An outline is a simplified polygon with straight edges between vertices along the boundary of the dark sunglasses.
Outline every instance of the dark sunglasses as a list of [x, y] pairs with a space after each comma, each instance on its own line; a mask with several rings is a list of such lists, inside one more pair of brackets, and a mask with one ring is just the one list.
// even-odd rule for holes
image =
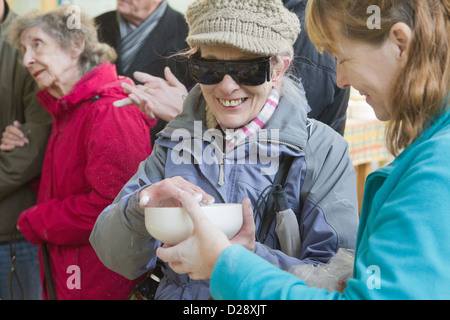
[[212, 85], [220, 83], [227, 74], [231, 76], [235, 82], [241, 85], [250, 86], [255, 86], [260, 85], [271, 79], [270, 70], [270, 57], [260, 58], [249, 60], [230, 60], [226, 61], [222, 60], [216, 60], [204, 59], [196, 55], [196, 56], [189, 58], [189, 68], [192, 78], [198, 83], [206, 85]]

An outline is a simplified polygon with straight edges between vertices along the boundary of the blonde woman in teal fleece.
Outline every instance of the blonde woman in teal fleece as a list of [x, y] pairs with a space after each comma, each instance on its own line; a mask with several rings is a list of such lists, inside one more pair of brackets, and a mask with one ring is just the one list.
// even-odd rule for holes
[[[386, 139], [388, 147], [396, 159], [390, 164], [372, 173], [367, 179], [357, 240], [353, 277], [348, 280], [344, 293], [332, 292], [307, 286], [301, 279], [279, 269], [240, 246], [231, 244], [202, 214], [198, 205], [188, 193], [181, 193], [180, 198], [196, 224], [193, 236], [176, 246], [158, 249], [157, 255], [178, 272], [187, 272], [194, 279], [209, 278], [212, 297], [216, 299], [450, 299], [450, 293], [450, 186], [450, 110], [449, 86], [450, 42], [450, 5], [449, 1], [427, 0], [380, 1], [357, 0], [336, 1], [326, 0], [310, 0], [307, 9], [307, 29], [312, 40], [320, 51], [327, 51], [337, 58], [337, 84], [342, 87], [352, 86], [365, 96], [380, 120], [388, 121]], [[246, 231], [252, 230], [251, 219], [244, 219]], [[245, 208], [244, 215], [248, 215], [251, 209]]]

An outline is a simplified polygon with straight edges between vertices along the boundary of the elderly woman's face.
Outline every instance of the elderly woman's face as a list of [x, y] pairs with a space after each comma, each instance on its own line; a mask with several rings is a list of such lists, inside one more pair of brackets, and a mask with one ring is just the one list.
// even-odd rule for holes
[[[250, 122], [258, 115], [265, 103], [270, 93], [272, 86], [272, 82], [268, 81], [263, 84], [255, 86], [244, 86], [234, 81], [230, 75], [226, 75], [220, 83], [212, 85], [207, 85], [201, 84], [201, 88], [207, 104], [219, 123], [227, 128], [238, 128], [243, 126]], [[237, 49], [229, 47], [207, 46], [201, 48], [201, 56], [206, 59], [225, 60], [248, 60], [257, 58], [256, 56], [245, 53]]]
[[52, 95], [58, 98], [70, 92], [73, 86], [80, 78], [80, 71], [78, 65], [78, 56], [74, 55], [71, 50], [63, 48], [58, 42], [39, 27], [34, 27], [23, 31], [21, 38], [22, 48], [24, 55], [22, 64], [26, 67], [37, 83], [40, 89], [49, 91]]

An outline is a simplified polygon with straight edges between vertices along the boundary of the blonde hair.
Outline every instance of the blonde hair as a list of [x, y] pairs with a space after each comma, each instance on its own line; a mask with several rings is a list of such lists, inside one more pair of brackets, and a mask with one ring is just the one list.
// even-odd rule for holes
[[99, 42], [96, 27], [93, 19], [84, 13], [80, 11], [77, 17], [80, 23], [76, 26], [70, 25], [74, 22], [69, 19], [73, 18], [73, 12], [69, 6], [60, 6], [44, 14], [38, 10], [33, 10], [23, 15], [16, 17], [8, 29], [7, 37], [7, 41], [14, 45], [18, 50], [21, 50], [21, 35], [27, 30], [34, 27], [39, 27], [58, 42], [64, 50], [70, 50], [79, 39], [84, 40], [84, 49], [79, 58], [79, 64], [81, 72], [85, 74], [105, 61], [114, 62], [117, 57], [115, 50], [107, 44]]
[[[399, 22], [403, 22], [411, 28], [413, 34], [406, 68], [399, 76], [390, 101], [391, 109], [391, 117], [386, 129], [386, 141], [389, 151], [395, 156], [414, 141], [432, 121], [434, 116], [442, 112], [442, 107], [449, 108], [449, 102], [446, 98], [449, 90], [450, 62], [450, 1], [428, 0], [347, 0], [334, 1], [324, 0], [310, 0], [307, 5], [306, 18], [306, 29], [311, 40], [315, 45], [319, 52], [327, 51], [332, 54], [339, 52], [338, 44], [336, 40], [336, 30], [348, 39], [370, 43], [375, 45], [383, 43], [387, 38], [392, 27]], [[372, 5], [376, 5], [380, 10], [380, 28], [369, 29], [367, 23], [369, 16], [367, 9]]]

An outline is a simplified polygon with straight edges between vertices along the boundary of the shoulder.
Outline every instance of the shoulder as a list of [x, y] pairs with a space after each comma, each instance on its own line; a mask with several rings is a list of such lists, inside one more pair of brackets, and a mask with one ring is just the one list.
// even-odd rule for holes
[[116, 46], [116, 37], [119, 31], [119, 26], [117, 20], [117, 15], [116, 11], [111, 11], [103, 14], [95, 18], [95, 23], [97, 27], [98, 37], [100, 41], [105, 42], [115, 48]]
[[347, 152], [348, 148], [348, 144], [346, 140], [338, 133], [328, 125], [320, 121], [313, 119], [308, 119], [309, 124], [308, 125], [309, 140], [308, 141], [308, 149], [312, 150], [316, 154], [318, 149], [324, 152], [341, 153]]
[[95, 20], [96, 24], [117, 24], [117, 20], [116, 18], [117, 12], [115, 11], [108, 11], [110, 12], [106, 12], [96, 17], [95, 16]]
[[188, 31], [188, 26], [186, 21], [184, 15], [178, 11], [175, 10], [169, 6], [168, 5], [165, 13], [160, 23], [160, 24], [165, 25], [169, 24], [170, 25], [170, 29], [168, 29], [168, 32], [178, 32], [182, 31], [186, 33], [186, 36]]

